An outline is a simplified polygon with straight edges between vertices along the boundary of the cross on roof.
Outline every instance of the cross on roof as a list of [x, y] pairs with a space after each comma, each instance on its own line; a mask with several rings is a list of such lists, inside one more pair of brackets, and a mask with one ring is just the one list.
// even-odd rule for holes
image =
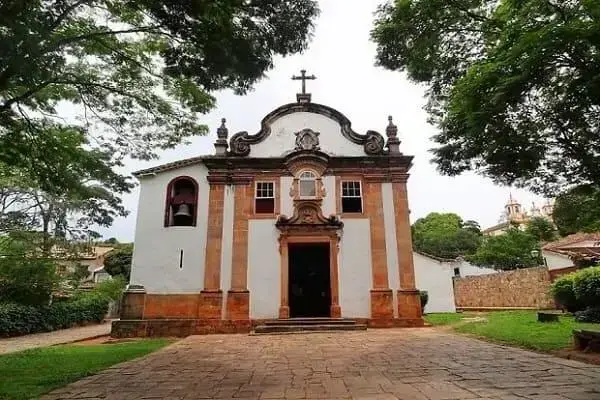
[[306, 80], [313, 80], [317, 79], [315, 75], [306, 76], [306, 70], [302, 69], [304, 70], [299, 71], [301, 72], [301, 76], [292, 76], [291, 80], [302, 80], [302, 94], [306, 94]]

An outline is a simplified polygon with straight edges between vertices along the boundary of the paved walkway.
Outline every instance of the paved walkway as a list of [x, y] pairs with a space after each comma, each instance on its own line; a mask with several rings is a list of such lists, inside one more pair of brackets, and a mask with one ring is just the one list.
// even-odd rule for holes
[[600, 367], [492, 344], [461, 336], [425, 328], [420, 329], [371, 330], [364, 332], [327, 333], [273, 336], [223, 335], [190, 337], [144, 358], [121, 364], [58, 390], [42, 398], [47, 399], [159, 399], [332, 399], [409, 400], [494, 399], [499, 400], [533, 399], [548, 400], [600, 400]]
[[72, 342], [102, 335], [106, 335], [110, 334], [111, 322], [101, 324], [60, 330], [50, 332], [27, 335], [12, 338], [0, 339], [0, 354], [2, 354], [40, 347]]

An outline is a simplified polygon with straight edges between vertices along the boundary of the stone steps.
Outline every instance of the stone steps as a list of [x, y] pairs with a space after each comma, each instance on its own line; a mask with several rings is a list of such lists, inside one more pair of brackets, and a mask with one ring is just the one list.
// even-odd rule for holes
[[308, 332], [350, 331], [366, 330], [367, 326], [363, 324], [357, 324], [355, 320], [336, 318], [293, 318], [289, 319], [282, 319], [267, 321], [263, 324], [258, 326], [254, 329], [254, 334], [268, 334]]

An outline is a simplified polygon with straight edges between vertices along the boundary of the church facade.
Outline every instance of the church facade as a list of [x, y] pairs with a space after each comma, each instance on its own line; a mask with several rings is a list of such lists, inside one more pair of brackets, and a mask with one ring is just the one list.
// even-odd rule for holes
[[297, 94], [297, 101], [277, 108], [262, 120], [258, 134], [242, 132], [230, 136], [224, 119], [218, 131], [214, 154], [180, 161], [136, 172], [141, 186], [130, 284], [123, 299], [121, 320], [113, 324], [113, 336], [182, 335], [217, 332], [246, 332], [262, 321], [276, 319], [326, 317], [355, 319], [374, 327], [423, 325], [419, 295], [415, 285], [407, 189], [412, 157], [401, 153], [397, 130], [390, 116], [385, 137], [374, 130], [361, 134], [354, 131], [348, 118], [333, 108], [311, 102], [310, 94]]

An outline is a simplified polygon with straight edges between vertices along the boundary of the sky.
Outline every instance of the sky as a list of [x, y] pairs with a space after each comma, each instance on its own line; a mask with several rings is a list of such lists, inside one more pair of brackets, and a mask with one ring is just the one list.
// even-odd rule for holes
[[[494, 185], [490, 179], [471, 174], [454, 177], [441, 176], [430, 161], [432, 155], [427, 151], [436, 145], [429, 139], [436, 134], [436, 128], [427, 123], [427, 115], [423, 108], [426, 102], [424, 86], [410, 82], [403, 73], [388, 71], [375, 66], [375, 44], [369, 40], [376, 8], [383, 0], [321, 0], [320, 5], [321, 11], [310, 47], [304, 53], [284, 58], [279, 57], [274, 60], [274, 69], [268, 71], [265, 78], [255, 86], [254, 90], [243, 96], [237, 96], [229, 91], [216, 93], [217, 107], [201, 121], [211, 128], [210, 135], [193, 139], [191, 144], [160, 152], [160, 159], [147, 162], [133, 161], [126, 162], [123, 172], [128, 173], [141, 169], [185, 158], [213, 153], [216, 131], [222, 117], [226, 118], [230, 136], [237, 131], [259, 132], [261, 118], [280, 105], [295, 101], [295, 95], [300, 89], [300, 82], [289, 79], [302, 69], [317, 76], [317, 80], [307, 82], [307, 92], [312, 92], [312, 101], [333, 107], [349, 118], [355, 131], [362, 134], [371, 129], [384, 134], [388, 115], [392, 115], [399, 131], [402, 153], [415, 156], [408, 185], [409, 202], [412, 222], [432, 212], [455, 212], [465, 220], [477, 220], [484, 229], [498, 222], [510, 193], [528, 210], [534, 201], [540, 206], [544, 200], [527, 191]], [[124, 205], [130, 212], [129, 217], [116, 219], [112, 227], [99, 230], [105, 238], [114, 237], [121, 241], [134, 241], [136, 212], [139, 188], [123, 197]]]

